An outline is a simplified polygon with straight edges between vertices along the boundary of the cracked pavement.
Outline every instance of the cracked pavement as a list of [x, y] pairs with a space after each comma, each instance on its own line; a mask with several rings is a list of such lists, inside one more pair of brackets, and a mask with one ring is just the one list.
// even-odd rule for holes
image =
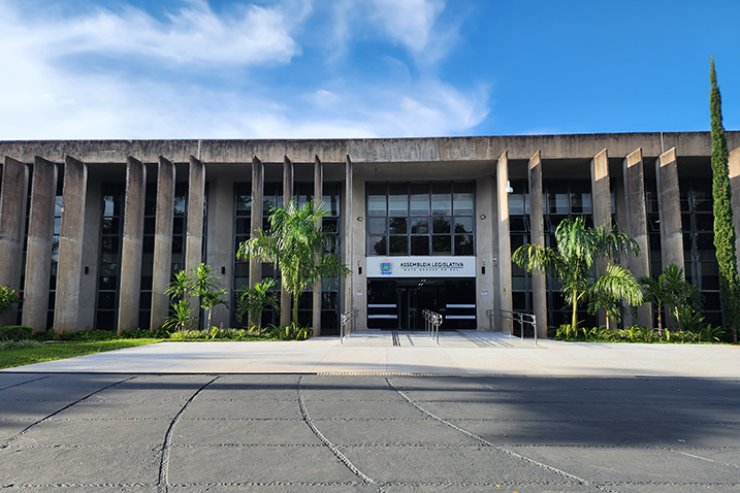
[[11, 492], [75, 491], [80, 492], [278, 491], [283, 492], [420, 492], [455, 491], [478, 492], [641, 492], [708, 491], [725, 493], [740, 491], [740, 379], [657, 377], [614, 377], [610, 378], [475, 376], [354, 376], [209, 374], [187, 375], [61, 374], [1, 373], [0, 378], [0, 490]]

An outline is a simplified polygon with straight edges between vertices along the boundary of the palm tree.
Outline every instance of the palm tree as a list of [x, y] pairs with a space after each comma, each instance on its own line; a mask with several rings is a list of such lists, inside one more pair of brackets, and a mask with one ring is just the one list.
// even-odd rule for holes
[[227, 305], [225, 298], [227, 291], [225, 288], [219, 288], [216, 284], [210, 266], [201, 263], [194, 267], [191, 276], [192, 289], [194, 297], [200, 298], [200, 304], [206, 315], [206, 327], [210, 329], [213, 307], [220, 305]]
[[664, 306], [680, 326], [681, 318], [683, 312], [682, 307], [688, 306], [695, 309], [698, 303], [698, 295], [694, 286], [685, 280], [684, 269], [675, 264], [669, 264], [657, 278], [644, 277], [640, 280], [646, 300], [656, 304], [659, 335], [663, 333], [663, 312]]
[[246, 287], [238, 291], [237, 314], [239, 320], [245, 320], [245, 315], [250, 323], [258, 328], [261, 326], [261, 315], [263, 310], [267, 305], [277, 310], [278, 304], [277, 295], [271, 291], [276, 282], [272, 279], [268, 278], [258, 283], [253, 287]]
[[239, 259], [246, 260], [252, 257], [265, 262], [273, 262], [280, 271], [282, 284], [292, 297], [292, 323], [298, 325], [298, 300], [303, 291], [311, 284], [320, 282], [322, 278], [346, 275], [349, 271], [334, 253], [329, 253], [333, 241], [331, 236], [317, 226], [328, 213], [323, 207], [314, 205], [314, 201], [309, 201], [299, 208], [292, 199], [285, 208], [273, 208], [269, 215], [270, 229], [269, 234], [259, 229], [255, 236], [240, 244], [237, 253]]
[[592, 228], [586, 227], [584, 217], [578, 217], [562, 220], [555, 230], [556, 249], [535, 245], [524, 244], [514, 252], [512, 259], [518, 265], [528, 271], [546, 271], [551, 269], [560, 280], [562, 284], [564, 298], [571, 306], [572, 317], [569, 332], [577, 329], [577, 314], [578, 304], [587, 296], [591, 281], [593, 268], [597, 259], [613, 257], [622, 252], [630, 253], [635, 255], [639, 254], [639, 246], [630, 236], [615, 229], [610, 231], [603, 227]]
[[638, 281], [628, 269], [618, 264], [608, 264], [604, 274], [592, 284], [588, 292], [589, 304], [589, 312], [593, 314], [602, 308], [606, 314], [606, 329], [610, 330], [610, 320], [614, 320], [618, 323], [621, 319], [620, 302], [623, 302], [632, 307], [639, 306], [643, 301], [643, 295]]

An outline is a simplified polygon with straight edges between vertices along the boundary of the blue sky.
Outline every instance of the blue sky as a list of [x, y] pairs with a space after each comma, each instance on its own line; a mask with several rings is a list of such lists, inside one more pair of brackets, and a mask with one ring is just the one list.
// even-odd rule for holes
[[4, 68], [0, 84], [0, 139], [89, 138], [289, 138], [475, 135], [708, 130], [708, 61], [712, 53], [716, 58], [727, 129], [740, 129], [740, 2], [736, 0], [528, 0], [263, 0], [0, 0], [0, 39]]

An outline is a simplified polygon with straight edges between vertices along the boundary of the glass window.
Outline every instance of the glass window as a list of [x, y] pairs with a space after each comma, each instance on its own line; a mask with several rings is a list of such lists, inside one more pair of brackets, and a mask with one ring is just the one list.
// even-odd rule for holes
[[393, 217], [389, 219], [389, 234], [407, 234], [407, 219], [404, 217]]
[[384, 235], [386, 232], [386, 218], [374, 217], [368, 219], [368, 223], [367, 230], [368, 234], [375, 235]]
[[390, 236], [390, 249], [390, 255], [396, 255], [403, 256], [408, 255], [408, 237], [405, 235], [401, 236]]
[[392, 216], [408, 216], [408, 187], [404, 184], [389, 184], [388, 213]]
[[450, 185], [445, 183], [446, 184], [432, 184], [432, 197], [431, 201], [432, 205], [432, 214], [437, 215], [451, 215], [451, 200]]
[[473, 235], [455, 235], [455, 255], [459, 256], [466, 255], [473, 255]]
[[386, 199], [385, 195], [380, 196], [378, 195], [369, 195], [368, 198], [368, 216], [386, 216], [387, 210]]
[[440, 233], [450, 233], [450, 219], [446, 217], [434, 217], [433, 222], [433, 233], [437, 234]]
[[456, 183], [454, 186], [454, 193], [453, 200], [454, 214], [459, 215], [472, 215], [474, 212], [474, 192], [472, 183]]
[[429, 199], [430, 201], [429, 192], [429, 186], [426, 184], [412, 184], [410, 187], [410, 210], [412, 215], [428, 215], [430, 208]]
[[411, 236], [411, 255], [429, 255], [429, 236], [426, 235], [422, 236]]
[[473, 233], [473, 217], [456, 217], [455, 222], [454, 233]]
[[385, 235], [374, 235], [372, 236], [368, 236], [368, 243], [367, 254], [368, 256], [379, 255], [387, 255], [386, 243], [386, 239]]
[[427, 216], [422, 218], [410, 218], [411, 230], [412, 234], [429, 234], [429, 220]]
[[452, 255], [451, 241], [451, 237], [448, 235], [433, 235], [432, 239], [432, 243], [433, 255]]

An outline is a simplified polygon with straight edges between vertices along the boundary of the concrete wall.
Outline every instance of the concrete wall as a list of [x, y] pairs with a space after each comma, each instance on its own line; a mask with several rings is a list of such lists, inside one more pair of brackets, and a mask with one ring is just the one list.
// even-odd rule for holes
[[[217, 284], [229, 290], [227, 297], [230, 303], [233, 277], [232, 272], [235, 255], [234, 246], [233, 216], [234, 212], [234, 180], [230, 177], [216, 176], [209, 179], [208, 186], [208, 208], [206, 262], [211, 267]], [[211, 321], [211, 325], [230, 327], [230, 307], [220, 305], [214, 308]], [[245, 176], [248, 176], [249, 168], [245, 168]]]
[[476, 308], [477, 326], [479, 330], [489, 330], [488, 310], [493, 310], [495, 293], [494, 279], [495, 275], [494, 246], [496, 245], [497, 231], [493, 230], [496, 219], [496, 215], [494, 211], [495, 189], [493, 177], [485, 177], [476, 180], [475, 206], [475, 218], [476, 230], [475, 250], [477, 259], [476, 266]]

